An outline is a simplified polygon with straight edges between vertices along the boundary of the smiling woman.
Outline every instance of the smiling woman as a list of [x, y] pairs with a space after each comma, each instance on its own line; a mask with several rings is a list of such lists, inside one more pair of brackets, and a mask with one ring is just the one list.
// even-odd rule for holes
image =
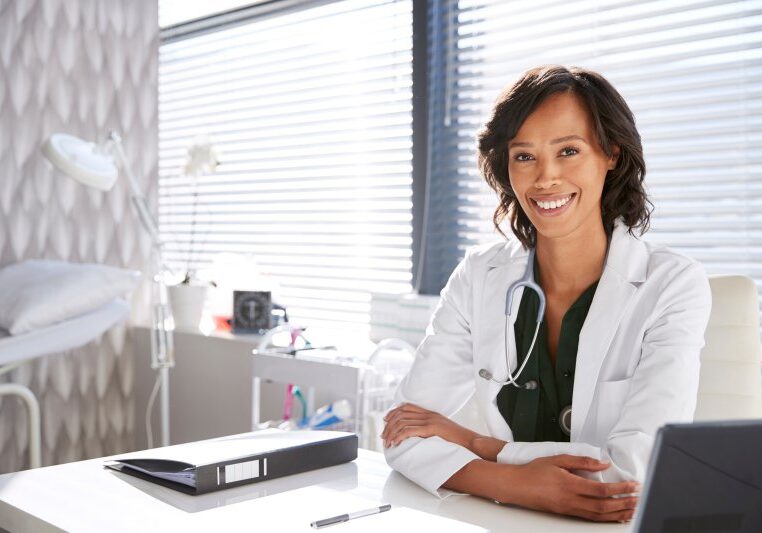
[[[451, 275], [412, 368], [396, 393], [400, 405], [388, 413], [383, 436], [388, 464], [433, 493], [442, 496], [445, 488], [537, 509], [602, 521], [625, 521], [632, 518], [656, 431], [666, 422], [691, 421], [696, 403], [700, 352], [711, 305], [709, 286], [703, 268], [691, 259], [638, 238], [648, 227], [650, 203], [643, 187], [645, 164], [633, 114], [619, 93], [599, 74], [582, 69], [553, 66], [531, 69], [499, 96], [492, 115], [479, 137], [479, 166], [500, 200], [493, 219], [496, 228], [508, 216], [516, 240], [473, 248]], [[450, 420], [472, 396], [490, 434], [481, 435]]]

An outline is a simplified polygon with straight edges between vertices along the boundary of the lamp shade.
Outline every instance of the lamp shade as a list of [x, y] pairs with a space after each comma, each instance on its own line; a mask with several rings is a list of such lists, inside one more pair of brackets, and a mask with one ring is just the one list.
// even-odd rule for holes
[[58, 169], [86, 186], [105, 191], [112, 188], [118, 176], [118, 171], [115, 161], [110, 155], [99, 150], [97, 145], [67, 134], [57, 133], [50, 136], [42, 147], [42, 152]]

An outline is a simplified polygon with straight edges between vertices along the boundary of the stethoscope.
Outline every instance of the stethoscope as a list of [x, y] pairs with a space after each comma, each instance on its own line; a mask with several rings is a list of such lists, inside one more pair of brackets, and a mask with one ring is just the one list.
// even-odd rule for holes
[[[522, 384], [516, 383], [525, 368], [533, 351], [544, 315], [546, 304], [544, 292], [534, 279], [534, 270], [535, 248], [530, 248], [527, 265], [523, 276], [509, 286], [506, 295], [504, 336], [504, 350], [507, 372], [507, 380], [503, 381], [494, 379], [493, 374], [488, 370], [483, 368], [479, 370], [478, 375], [483, 379], [492, 381], [502, 386], [509, 384], [525, 390], [535, 390], [538, 386], [537, 380], [530, 380]], [[521, 366], [515, 374], [511, 373], [508, 352], [508, 329], [511, 318], [511, 310], [515, 291], [522, 287], [532, 290], [539, 296], [539, 306], [536, 319], [536, 327], [530, 347]], [[571, 404], [562, 410], [558, 418], [559, 425], [566, 436], [571, 434]]]

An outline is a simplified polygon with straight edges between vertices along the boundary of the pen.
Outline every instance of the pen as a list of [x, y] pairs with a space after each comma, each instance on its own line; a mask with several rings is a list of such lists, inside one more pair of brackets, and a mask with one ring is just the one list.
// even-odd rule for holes
[[353, 519], [389, 511], [392, 508], [390, 504], [381, 505], [381, 506], [346, 514], [344, 514], [316, 521], [311, 523], [311, 527], [316, 529], [335, 524], [347, 521]]

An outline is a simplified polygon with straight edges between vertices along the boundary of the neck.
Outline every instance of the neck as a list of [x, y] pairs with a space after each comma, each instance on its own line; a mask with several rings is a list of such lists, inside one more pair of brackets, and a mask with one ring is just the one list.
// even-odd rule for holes
[[602, 222], [591, 231], [588, 227], [583, 231], [578, 231], [566, 236], [550, 238], [537, 234], [536, 255], [540, 270], [540, 278], [539, 283], [546, 292], [557, 293], [578, 293], [583, 291], [600, 278], [603, 271], [608, 245], [608, 240]]

